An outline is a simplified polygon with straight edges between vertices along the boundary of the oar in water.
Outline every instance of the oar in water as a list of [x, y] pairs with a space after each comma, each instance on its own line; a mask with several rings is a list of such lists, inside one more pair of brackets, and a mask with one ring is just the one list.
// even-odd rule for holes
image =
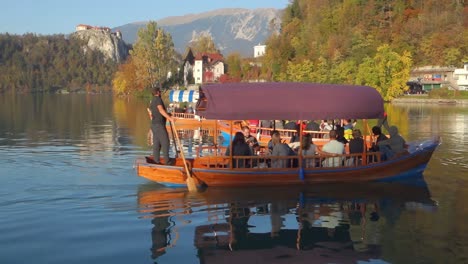
[[175, 122], [173, 121], [170, 122], [172, 128], [174, 132], [173, 135], [175, 135], [176, 142], [179, 146], [180, 151], [180, 155], [184, 164], [185, 170], [187, 175], [186, 184], [187, 182], [187, 187], [189, 191], [196, 191], [197, 189], [195, 181], [193, 177], [192, 176], [187, 164], [183, 150], [182, 145], [179, 139], [175, 125]]

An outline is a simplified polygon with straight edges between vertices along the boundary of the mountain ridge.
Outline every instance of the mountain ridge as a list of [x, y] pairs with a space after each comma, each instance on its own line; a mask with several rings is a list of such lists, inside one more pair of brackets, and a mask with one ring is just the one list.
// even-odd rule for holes
[[[196, 40], [197, 36], [204, 34], [210, 35], [221, 52], [225, 55], [234, 52], [238, 52], [243, 56], [248, 57], [252, 57], [253, 53], [253, 47], [260, 43], [264, 43], [272, 31], [279, 31], [282, 10], [271, 8], [245, 9], [240, 8], [226, 8], [195, 14], [189, 14], [181, 16], [174, 16], [163, 18], [157, 21], [158, 25], [171, 34], [177, 51], [183, 55], [189, 43]], [[145, 27], [148, 22], [143, 21], [139, 21], [113, 28], [113, 31], [121, 30], [123, 38], [126, 43], [134, 43], [137, 37], [137, 33], [140, 28]]]

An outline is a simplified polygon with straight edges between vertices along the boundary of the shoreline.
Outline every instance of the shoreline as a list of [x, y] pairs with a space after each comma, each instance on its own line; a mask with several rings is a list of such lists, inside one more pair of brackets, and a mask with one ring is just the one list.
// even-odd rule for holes
[[391, 101], [392, 104], [414, 103], [434, 104], [451, 105], [468, 105], [468, 99], [459, 99], [439, 98], [430, 98], [419, 96], [412, 98], [406, 97], [396, 98]]

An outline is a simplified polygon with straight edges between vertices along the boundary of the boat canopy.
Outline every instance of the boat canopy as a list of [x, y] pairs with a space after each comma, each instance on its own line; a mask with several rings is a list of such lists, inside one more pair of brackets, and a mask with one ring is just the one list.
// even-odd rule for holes
[[194, 90], [170, 90], [169, 94], [169, 98], [170, 102], [196, 102], [199, 98], [199, 92]]
[[269, 120], [278, 119], [301, 120], [345, 119], [373, 119], [382, 118], [384, 114], [383, 99], [376, 89], [366, 86], [307, 83], [275, 82], [273, 83], [239, 83], [217, 84], [208, 84], [200, 88], [200, 98], [197, 105], [197, 109], [201, 115], [208, 119], [229, 120], [250, 119]]

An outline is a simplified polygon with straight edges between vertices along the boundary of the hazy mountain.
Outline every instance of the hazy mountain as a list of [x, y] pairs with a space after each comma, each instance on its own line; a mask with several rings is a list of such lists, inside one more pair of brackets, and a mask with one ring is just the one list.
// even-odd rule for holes
[[[253, 10], [243, 9], [221, 9], [199, 14], [190, 14], [182, 16], [164, 18], [156, 22], [163, 28], [172, 35], [176, 50], [183, 54], [190, 42], [194, 40], [201, 34], [210, 34], [217, 46], [225, 56], [232, 52], [238, 52], [247, 57], [253, 57], [253, 47], [259, 43], [263, 44], [272, 31], [279, 29], [281, 10], [269, 8], [271, 9], [257, 9]], [[146, 26], [147, 21], [127, 24], [113, 29], [113, 31], [120, 30], [126, 43], [134, 43], [136, 39], [138, 29]]]

